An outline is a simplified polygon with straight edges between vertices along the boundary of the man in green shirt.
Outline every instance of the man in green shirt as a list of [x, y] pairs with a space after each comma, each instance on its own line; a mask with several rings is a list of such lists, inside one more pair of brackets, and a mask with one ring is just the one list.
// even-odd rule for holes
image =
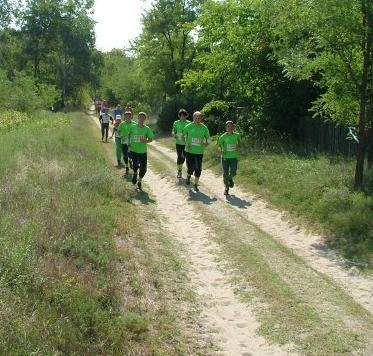
[[183, 130], [185, 126], [191, 123], [191, 121], [187, 120], [188, 112], [184, 109], [180, 109], [178, 113], [179, 120], [176, 120], [173, 124], [172, 133], [176, 140], [177, 162], [177, 178], [182, 178], [182, 167], [185, 161], [185, 140], [183, 136]]
[[194, 174], [195, 178], [195, 182], [194, 187], [197, 192], [199, 190], [198, 185], [202, 170], [202, 163], [204, 150], [207, 145], [211, 142], [210, 137], [209, 131], [207, 126], [202, 123], [203, 119], [203, 114], [197, 110], [193, 115], [193, 122], [184, 127], [182, 131], [186, 144], [185, 150], [186, 152], [187, 176], [186, 183], [188, 186], [190, 183], [191, 175]]
[[[138, 123], [131, 126], [129, 132], [129, 148], [130, 148], [133, 165], [133, 172], [134, 170], [132, 181], [133, 184], [137, 184], [138, 189], [141, 190], [142, 186], [142, 180], [147, 170], [147, 144], [151, 142], [154, 138], [154, 134], [150, 128], [144, 124], [147, 117], [147, 114], [141, 111], [138, 115]], [[138, 170], [139, 172], [139, 178], [138, 175]]]
[[124, 120], [119, 126], [117, 130], [117, 131], [121, 138], [121, 144], [123, 156], [123, 159], [125, 163], [125, 175], [129, 175], [129, 164], [132, 165], [131, 155], [129, 149], [129, 134], [131, 126], [136, 125], [136, 123], [132, 120], [133, 114], [132, 116], [132, 111], [128, 110], [126, 110], [124, 114]]
[[224, 195], [229, 196], [229, 188], [232, 188], [234, 185], [233, 178], [236, 176], [238, 163], [238, 146], [240, 142], [240, 135], [236, 132], [234, 132], [235, 126], [233, 121], [226, 121], [226, 132], [218, 138], [218, 143], [221, 153], [221, 159], [223, 170], [223, 179], [225, 187]]

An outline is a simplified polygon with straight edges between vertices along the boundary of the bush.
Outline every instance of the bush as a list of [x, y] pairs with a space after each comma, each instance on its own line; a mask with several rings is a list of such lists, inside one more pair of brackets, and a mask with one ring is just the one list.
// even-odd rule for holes
[[29, 76], [22, 72], [17, 72], [13, 80], [9, 80], [3, 71], [0, 71], [0, 104], [3, 108], [15, 110], [22, 112], [32, 113], [34, 111], [40, 109], [46, 109], [50, 108], [60, 95], [58, 91], [53, 85], [41, 84], [37, 85], [32, 77]]
[[352, 197], [351, 193], [347, 187], [343, 186], [339, 188], [334, 187], [326, 189], [323, 194], [320, 203], [321, 209], [324, 214], [328, 216], [334, 213], [347, 210], [351, 208], [352, 203], [351, 199]]
[[30, 121], [31, 117], [25, 113], [13, 110], [7, 110], [5, 111], [1, 111], [0, 114], [0, 131], [2, 130], [9, 129], [13, 128], [24, 122]]

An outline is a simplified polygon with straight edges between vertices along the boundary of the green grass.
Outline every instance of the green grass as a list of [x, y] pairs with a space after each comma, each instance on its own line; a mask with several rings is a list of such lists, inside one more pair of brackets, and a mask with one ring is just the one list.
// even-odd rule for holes
[[[354, 191], [353, 187], [354, 161], [340, 157], [333, 157], [321, 154], [300, 155], [278, 147], [271, 147], [245, 142], [242, 147], [238, 173], [236, 181], [245, 189], [261, 196], [279, 209], [284, 209], [289, 212], [292, 218], [328, 235], [330, 245], [341, 253], [347, 260], [351, 264], [370, 271], [373, 265], [373, 196]], [[216, 145], [212, 144], [207, 149], [204, 158], [204, 166], [221, 174], [220, 158]], [[169, 138], [164, 138], [159, 141], [173, 149], [173, 140]]]
[[[62, 354], [164, 354], [172, 347], [177, 350], [193, 350], [194, 342], [184, 331], [179, 316], [171, 302], [175, 298], [187, 304], [192, 299], [185, 287], [176, 292], [169, 287], [177, 274], [183, 283], [182, 263], [166, 236], [160, 233], [151, 238], [158, 247], [147, 245], [148, 231], [139, 228], [149, 212], [137, 213], [131, 200], [132, 193], [120, 178], [95, 134], [87, 116], [79, 113], [59, 114], [40, 113], [13, 129], [0, 131], [2, 145], [0, 159], [0, 306], [0, 354], [33, 354], [37, 355]], [[170, 255], [167, 265], [161, 262]]]

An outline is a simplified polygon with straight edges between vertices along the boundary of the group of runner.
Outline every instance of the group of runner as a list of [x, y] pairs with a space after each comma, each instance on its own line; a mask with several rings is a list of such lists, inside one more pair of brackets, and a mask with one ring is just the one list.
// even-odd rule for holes
[[[194, 189], [198, 191], [199, 180], [202, 172], [202, 165], [204, 152], [205, 148], [211, 143], [210, 133], [208, 127], [203, 122], [204, 115], [198, 111], [194, 112], [192, 119], [193, 121], [188, 120], [188, 112], [184, 109], [179, 109], [178, 118], [173, 124], [172, 133], [176, 141], [177, 163], [177, 177], [182, 179], [182, 169], [184, 162], [186, 162], [187, 170], [186, 184], [190, 186], [192, 174], [194, 176]], [[234, 131], [235, 126], [233, 121], [229, 120], [225, 123], [226, 132], [219, 137], [217, 142], [221, 153], [221, 159], [223, 170], [223, 179], [225, 188], [224, 193], [227, 197], [229, 194], [229, 188], [233, 188], [234, 184], [233, 178], [236, 176], [238, 164], [238, 147], [240, 143], [240, 135]]]
[[[112, 139], [115, 135], [117, 166], [125, 168], [124, 178], [130, 174], [129, 169], [133, 170], [132, 182], [140, 191], [142, 187], [142, 180], [147, 170], [147, 146], [154, 138], [154, 134], [150, 127], [145, 124], [147, 117], [145, 112], [138, 113], [137, 122], [133, 120], [133, 112], [131, 107], [127, 106], [124, 111], [119, 104], [113, 111], [113, 116], [110, 115], [107, 108], [101, 108], [99, 119], [101, 124], [102, 142], [107, 142], [109, 122], [113, 123]], [[202, 171], [202, 165], [205, 148], [211, 143], [209, 128], [203, 123], [204, 115], [200, 111], [193, 112], [192, 121], [188, 120], [189, 114], [185, 109], [180, 109], [178, 113], [178, 119], [173, 123], [172, 134], [175, 139], [177, 156], [177, 178], [182, 179], [182, 169], [185, 162], [187, 167], [186, 185], [190, 186], [192, 176], [194, 176], [194, 191], [199, 192], [199, 181]], [[235, 131], [235, 123], [230, 120], [225, 123], [226, 132], [219, 137], [217, 142], [221, 153], [221, 161], [223, 170], [224, 194], [229, 197], [229, 189], [235, 185], [233, 179], [236, 175], [238, 163], [238, 147], [240, 143], [240, 135]]]
[[111, 138], [115, 137], [116, 151], [116, 155], [118, 167], [125, 167], [124, 177], [130, 175], [130, 167], [133, 171], [132, 182], [140, 191], [142, 188], [142, 180], [146, 173], [147, 169], [147, 144], [153, 140], [154, 134], [152, 130], [144, 123], [148, 116], [144, 111], [137, 114], [137, 123], [133, 119], [133, 110], [129, 105], [123, 110], [119, 104], [113, 111], [113, 115], [109, 114], [108, 109], [101, 109], [99, 119], [101, 126], [102, 142], [108, 142], [108, 128], [110, 121], [114, 124]]

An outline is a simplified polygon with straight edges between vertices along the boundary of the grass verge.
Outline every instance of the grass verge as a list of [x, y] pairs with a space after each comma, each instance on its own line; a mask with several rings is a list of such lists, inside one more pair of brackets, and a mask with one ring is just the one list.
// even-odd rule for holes
[[[132, 193], [120, 180], [116, 171], [108, 167], [107, 154], [97, 142], [87, 116], [79, 113], [65, 115], [59, 114], [39, 113], [28, 121], [9, 131], [0, 131], [2, 150], [0, 158], [0, 270], [0, 354], [127, 354], [167, 354], [171, 346], [180, 350], [190, 350], [195, 344], [181, 325], [179, 316], [171, 305], [172, 298], [189, 301], [187, 290], [181, 288], [175, 294], [168, 281], [178, 274], [183, 280], [182, 263], [174, 252], [174, 248], [163, 234], [157, 235], [158, 248], [146, 243], [147, 232], [138, 228], [143, 222], [131, 203]], [[158, 293], [140, 293], [147, 288]], [[163, 298], [162, 291], [168, 291], [169, 298]], [[161, 263], [167, 257], [168, 264]]]
[[[333, 157], [320, 154], [301, 155], [274, 148], [262, 148], [246, 142], [242, 146], [237, 181], [241, 187], [253, 193], [258, 194], [278, 208], [287, 210], [298, 221], [322, 232], [329, 236], [329, 244], [343, 255], [351, 265], [356, 265], [368, 272], [372, 272], [373, 264], [373, 196], [353, 191], [353, 183], [354, 161], [340, 157]], [[212, 144], [208, 147], [204, 156], [205, 167], [212, 169], [216, 174], [221, 174], [220, 156], [216, 145]], [[171, 148], [175, 148], [173, 138], [163, 138], [158, 141]]]

